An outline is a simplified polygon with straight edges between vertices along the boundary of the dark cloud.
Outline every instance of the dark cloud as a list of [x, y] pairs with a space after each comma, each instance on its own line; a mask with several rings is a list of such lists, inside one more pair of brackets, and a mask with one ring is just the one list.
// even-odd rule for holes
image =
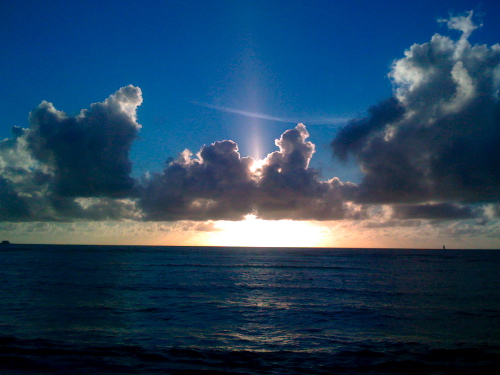
[[381, 220], [383, 221], [375, 220], [366, 220], [361, 223], [360, 227], [363, 228], [373, 229], [386, 228], [396, 228], [394, 227], [403, 228], [416, 228], [424, 225], [424, 221], [415, 219], [416, 220], [408, 219], [404, 220], [396, 219], [391, 219], [389, 220]]
[[308, 166], [315, 150], [314, 144], [307, 140], [309, 135], [304, 124], [299, 124], [296, 128], [287, 130], [275, 144], [280, 148], [267, 156], [258, 176], [258, 189], [255, 201], [255, 210], [259, 217], [270, 219], [276, 219], [287, 218], [301, 220], [313, 219], [317, 220], [340, 219], [346, 215], [346, 209], [343, 199], [343, 195], [348, 193], [350, 185], [341, 183], [337, 178], [324, 182], [319, 181], [317, 172]]
[[239, 156], [237, 144], [231, 141], [216, 142], [202, 148], [194, 159], [187, 149], [174, 161], [169, 164], [162, 173], [154, 174], [144, 182], [144, 188], [140, 204], [148, 220], [204, 220], [215, 219], [238, 220], [249, 214], [268, 219], [332, 219], [345, 217], [345, 208], [341, 196], [343, 190], [348, 191], [349, 187], [336, 179], [328, 182], [320, 182], [316, 172], [308, 166], [314, 151], [314, 145], [305, 139], [309, 136], [304, 125], [300, 123], [296, 128], [287, 130], [276, 143], [280, 150], [269, 154], [260, 167], [256, 167], [252, 158]]
[[121, 197], [130, 195], [134, 182], [130, 175], [132, 166], [129, 157], [129, 151], [132, 143], [136, 137], [140, 126], [136, 121], [136, 108], [143, 102], [140, 89], [130, 85], [122, 88], [103, 102], [92, 104], [89, 110], [82, 110], [78, 116], [68, 116], [63, 112], [56, 110], [52, 104], [44, 101], [30, 114], [30, 127], [27, 137], [28, 146], [35, 158], [44, 163], [53, 176], [54, 192], [61, 196], [76, 197], [93, 197], [98, 196]]
[[116, 199], [104, 197], [96, 198], [75, 198], [62, 197], [52, 194], [48, 199], [50, 206], [54, 212], [54, 216], [47, 221], [53, 221], [55, 215], [61, 221], [84, 220], [98, 221], [107, 220], [141, 220], [142, 214], [133, 200], [127, 199]]
[[192, 160], [192, 154], [187, 150], [182, 153], [177, 160], [170, 163], [162, 173], [154, 174], [145, 182], [140, 204], [145, 213], [148, 220], [175, 220], [240, 219], [251, 211], [251, 203], [255, 188], [255, 182], [252, 178], [250, 167], [253, 162], [252, 158], [241, 158], [236, 143], [226, 140], [202, 148], [196, 158]]
[[26, 220], [30, 218], [30, 211], [29, 206], [16, 192], [11, 182], [4, 178], [0, 177], [0, 219], [7, 221], [21, 221]]
[[407, 205], [395, 205], [393, 208], [393, 217], [399, 219], [435, 219], [446, 220], [467, 219], [471, 219], [479, 217], [484, 212], [480, 209], [467, 206], [463, 206], [452, 203], [439, 203], [435, 204]]
[[332, 144], [334, 155], [343, 161], [350, 154], [357, 160], [365, 174], [356, 197], [356, 201], [374, 203], [446, 201], [482, 202], [497, 201], [500, 197], [500, 106], [498, 94], [500, 79], [500, 50], [498, 46], [470, 45], [467, 38], [476, 26], [472, 23], [472, 12], [466, 17], [453, 17], [447, 21], [450, 27], [462, 31], [462, 36], [457, 42], [436, 33], [428, 43], [414, 45], [405, 53], [405, 57], [394, 62], [390, 75], [395, 85], [395, 96], [370, 110], [369, 117], [354, 121], [338, 133]]
[[[27, 130], [16, 126], [12, 128], [13, 137], [0, 141], [0, 219], [11, 221], [65, 221], [77, 219], [94, 220], [136, 218], [137, 214], [128, 201], [113, 198], [134, 196], [134, 181], [129, 175], [131, 171], [131, 163], [128, 157], [130, 147], [140, 127], [136, 120], [136, 107], [142, 103], [141, 89], [131, 86], [122, 88], [103, 102], [92, 104], [89, 110], [83, 110], [76, 116], [68, 116], [63, 112], [56, 110], [52, 104], [44, 101], [30, 114], [30, 126]], [[89, 197], [93, 200], [82, 205], [82, 197]]]
[[374, 133], [383, 132], [386, 125], [400, 119], [404, 114], [404, 108], [396, 98], [391, 98], [379, 104], [368, 109], [368, 117], [350, 121], [348, 125], [343, 128], [339, 131], [337, 136], [332, 143], [333, 150], [336, 157], [343, 161], [347, 160], [349, 153], [356, 154], [361, 152], [366, 142], [368, 142]]

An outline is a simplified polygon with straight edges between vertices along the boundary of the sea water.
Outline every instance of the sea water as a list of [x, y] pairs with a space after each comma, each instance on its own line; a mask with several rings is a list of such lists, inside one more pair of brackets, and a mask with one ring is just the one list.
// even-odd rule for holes
[[500, 366], [500, 251], [465, 250], [263, 248], [97, 246], [3, 245], [0, 250], [0, 374], [47, 373], [192, 374], [495, 374]]

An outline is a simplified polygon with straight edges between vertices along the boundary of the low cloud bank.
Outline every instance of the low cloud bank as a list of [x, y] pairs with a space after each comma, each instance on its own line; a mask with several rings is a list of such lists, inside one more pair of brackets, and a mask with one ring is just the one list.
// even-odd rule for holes
[[75, 116], [69, 116], [44, 100], [29, 116], [30, 128], [13, 127], [11, 137], [0, 142], [0, 220], [15, 222], [29, 221], [120, 220], [150, 221], [203, 220], [239, 220], [250, 214], [266, 219], [327, 220], [378, 218], [382, 211], [384, 217], [376, 225], [393, 225], [394, 221], [428, 219], [441, 220], [498, 218], [500, 192], [500, 113], [499, 95], [500, 81], [500, 46], [471, 45], [467, 38], [476, 27], [470, 14], [445, 20], [449, 28], [463, 33], [458, 40], [436, 34], [428, 43], [414, 45], [405, 52], [405, 57], [394, 62], [390, 75], [394, 84], [394, 96], [369, 109], [367, 117], [352, 121], [339, 131], [332, 143], [333, 155], [341, 161], [353, 157], [361, 166], [365, 176], [359, 185], [334, 179], [321, 182], [317, 172], [308, 165], [316, 150], [303, 123], [283, 133], [275, 142], [277, 149], [261, 161], [240, 156], [236, 142], [225, 140], [203, 146], [196, 155], [186, 149], [163, 169], [139, 180], [131, 177], [132, 164], [129, 158], [130, 148], [141, 127], [137, 120], [137, 108], [142, 102], [141, 90], [131, 85], [122, 88], [101, 103], [95, 103]]

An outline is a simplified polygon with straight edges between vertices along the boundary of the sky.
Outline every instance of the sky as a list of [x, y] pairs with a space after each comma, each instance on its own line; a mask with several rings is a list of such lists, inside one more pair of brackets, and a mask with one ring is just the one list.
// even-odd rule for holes
[[300, 1], [92, 1], [5, 1], [0, 2], [0, 80], [3, 84], [0, 105], [0, 237], [12, 242], [171, 245], [375, 247], [450, 248], [500, 248], [500, 30], [498, 1]]

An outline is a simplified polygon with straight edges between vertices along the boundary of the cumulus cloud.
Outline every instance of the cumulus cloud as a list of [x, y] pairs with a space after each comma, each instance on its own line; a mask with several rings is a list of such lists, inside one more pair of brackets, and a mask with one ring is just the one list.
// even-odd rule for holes
[[238, 219], [251, 211], [251, 204], [255, 181], [252, 178], [250, 167], [253, 161], [251, 158], [242, 158], [239, 153], [237, 144], [232, 141], [226, 140], [203, 147], [194, 159], [190, 150], [185, 150], [176, 160], [167, 165], [163, 172], [154, 174], [145, 182], [141, 198], [141, 206], [149, 220], [179, 220], [186, 219], [193, 220], [220, 219]]
[[[82, 110], [77, 116], [68, 116], [64, 112], [56, 110], [52, 103], [44, 101], [30, 113], [29, 119], [30, 125], [28, 129], [17, 127], [12, 128], [13, 137], [0, 141], [0, 219], [11, 221], [61, 221], [79, 219], [92, 220], [122, 218], [137, 218], [137, 213], [133, 202], [122, 199], [114, 199], [134, 196], [134, 180], [130, 177], [131, 163], [128, 156], [130, 147], [140, 128], [137, 122], [136, 110], [142, 101], [141, 89], [130, 85], [120, 89], [103, 102], [92, 104], [88, 110]], [[81, 197], [93, 198], [91, 202], [82, 203]]]
[[344, 202], [344, 198], [349, 195], [351, 184], [345, 184], [336, 178], [325, 182], [319, 181], [317, 172], [313, 168], [309, 168], [309, 163], [315, 151], [314, 143], [307, 141], [309, 134], [303, 124], [299, 124], [293, 129], [287, 130], [275, 143], [280, 149], [268, 155], [259, 171], [258, 190], [255, 195], [255, 208], [257, 216], [268, 219], [277, 219], [286, 218], [302, 220], [311, 219], [321, 220], [340, 219], [349, 214], [348, 207]]
[[132, 165], [129, 159], [129, 150], [141, 126], [136, 122], [136, 109], [142, 102], [141, 90], [130, 85], [122, 88], [101, 103], [93, 103], [89, 110], [83, 110], [76, 116], [69, 116], [55, 109], [52, 103], [43, 101], [30, 115], [30, 128], [27, 134], [27, 143], [34, 157], [45, 165], [48, 171], [53, 177], [54, 190], [58, 195], [71, 197], [82, 196], [102, 196], [117, 197], [130, 195], [130, 191], [133, 187], [133, 181], [130, 176]]
[[500, 197], [500, 153], [500, 111], [499, 94], [500, 72], [500, 45], [471, 45], [468, 40], [470, 33], [477, 27], [472, 20], [473, 13], [469, 12], [467, 16], [453, 17], [446, 20], [448, 27], [462, 32], [460, 39], [456, 41], [436, 33], [428, 43], [414, 45], [406, 51], [404, 57], [394, 62], [390, 75], [394, 85], [394, 97], [370, 109], [368, 116], [360, 120], [353, 121], [340, 131], [332, 143], [333, 154], [344, 161], [348, 156], [354, 157], [365, 174], [355, 198], [357, 202], [373, 203], [474, 202], [498, 201]]
[[322, 220], [345, 217], [346, 209], [342, 196], [349, 193], [351, 185], [342, 183], [337, 179], [325, 182], [319, 181], [316, 171], [308, 166], [316, 146], [307, 140], [309, 135], [304, 125], [300, 124], [288, 130], [275, 142], [279, 150], [268, 155], [257, 168], [253, 159], [249, 157], [241, 157], [236, 142], [226, 140], [205, 146], [194, 156], [189, 150], [185, 150], [177, 159], [168, 164], [162, 173], [153, 174], [144, 181], [140, 204], [148, 220], [209, 220], [213, 219], [240, 220], [250, 213], [262, 218], [283, 219], [317, 219]]

